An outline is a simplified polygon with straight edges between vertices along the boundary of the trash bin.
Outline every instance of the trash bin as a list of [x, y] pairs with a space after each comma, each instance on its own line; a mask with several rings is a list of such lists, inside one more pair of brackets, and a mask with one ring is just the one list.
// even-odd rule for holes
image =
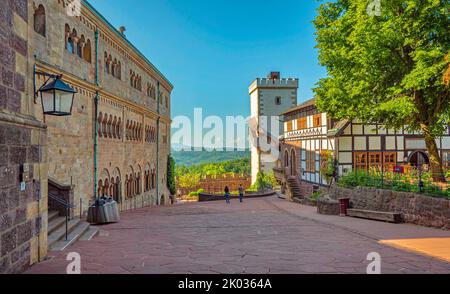
[[89, 206], [87, 221], [93, 224], [102, 224], [119, 222], [120, 220], [119, 209], [116, 201], [111, 198], [102, 197], [101, 199], [95, 201], [95, 202], [90, 208]]
[[340, 198], [339, 200], [338, 198], [340, 205], [340, 216], [347, 216], [347, 210], [349, 209], [350, 203], [350, 198]]

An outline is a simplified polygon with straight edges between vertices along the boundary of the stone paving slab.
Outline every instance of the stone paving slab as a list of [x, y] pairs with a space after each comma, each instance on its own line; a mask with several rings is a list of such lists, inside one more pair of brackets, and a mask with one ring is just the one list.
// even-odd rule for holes
[[100, 236], [90, 241], [81, 241], [62, 252], [51, 253], [49, 260], [34, 266], [26, 273], [30, 274], [53, 273], [65, 274], [68, 263], [65, 258], [69, 252], [78, 252], [81, 256], [82, 274], [198, 274], [202, 273], [221, 274], [235, 274], [248, 273], [252, 274], [313, 273], [354, 273], [365, 274], [369, 263], [366, 259], [369, 252], [378, 252], [382, 258], [382, 273], [450, 273], [450, 263], [391, 247], [380, 243], [375, 239], [351, 230], [309, 219], [293, 214], [300, 205], [281, 200], [274, 199], [256, 199], [248, 200], [241, 204], [234, 200], [229, 206], [222, 202], [200, 203], [192, 203], [167, 207], [147, 208], [121, 214], [121, 223], [99, 227], [103, 232]]

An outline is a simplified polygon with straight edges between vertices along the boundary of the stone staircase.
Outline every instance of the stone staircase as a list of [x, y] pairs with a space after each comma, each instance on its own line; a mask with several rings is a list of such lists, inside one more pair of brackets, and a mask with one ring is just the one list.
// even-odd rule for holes
[[67, 228], [68, 236], [67, 240], [65, 239], [66, 229], [66, 216], [60, 216], [58, 211], [49, 211], [48, 216], [48, 247], [50, 251], [61, 251], [74, 244], [76, 241], [81, 240], [88, 241], [95, 237], [98, 233], [99, 229], [90, 225], [90, 224], [78, 218], [73, 218], [68, 221]]
[[290, 192], [292, 199], [297, 202], [304, 198], [302, 194], [298, 183], [296, 179], [292, 177], [289, 177], [287, 180], [288, 188]]

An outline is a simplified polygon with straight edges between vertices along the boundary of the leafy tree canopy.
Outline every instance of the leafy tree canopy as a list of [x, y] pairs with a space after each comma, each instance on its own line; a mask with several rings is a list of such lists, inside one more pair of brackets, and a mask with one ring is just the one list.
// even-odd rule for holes
[[375, 0], [338, 0], [322, 4], [319, 9], [319, 14], [315, 21], [320, 63], [328, 69], [328, 77], [321, 80], [315, 90], [318, 108], [327, 112], [337, 119], [359, 119], [365, 122], [379, 122], [394, 128], [399, 128], [406, 124], [412, 129], [423, 131], [430, 156], [430, 162], [434, 172], [442, 174], [442, 167], [435, 141], [436, 136], [442, 135], [450, 116], [450, 90], [448, 81], [450, 37], [449, 0], [380, 0], [381, 16], [374, 16], [368, 13], [368, 5]]

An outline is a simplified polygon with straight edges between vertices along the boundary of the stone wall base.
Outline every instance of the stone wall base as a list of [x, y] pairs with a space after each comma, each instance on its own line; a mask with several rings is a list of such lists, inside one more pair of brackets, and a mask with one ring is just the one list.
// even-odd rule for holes
[[364, 187], [358, 187], [354, 189], [343, 188], [335, 186], [330, 189], [330, 197], [337, 199], [346, 197], [350, 198], [350, 208], [376, 211], [402, 213], [405, 222], [424, 226], [450, 230], [450, 199], [436, 198], [419, 194], [407, 192], [402, 192]]

